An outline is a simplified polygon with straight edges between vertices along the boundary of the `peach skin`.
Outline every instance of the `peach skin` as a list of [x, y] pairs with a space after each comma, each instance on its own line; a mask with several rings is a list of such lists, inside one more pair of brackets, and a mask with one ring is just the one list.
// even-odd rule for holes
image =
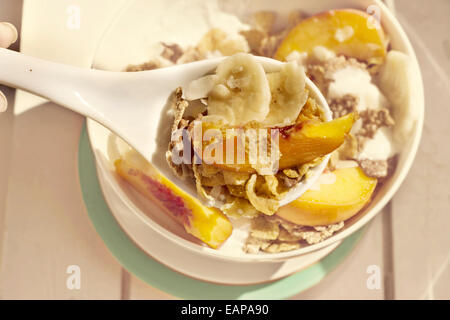
[[125, 159], [117, 159], [114, 164], [118, 174], [146, 197], [156, 203], [167, 213], [174, 217], [184, 227], [186, 231], [213, 248], [219, 247], [232, 233], [232, 224], [224, 214], [218, 209], [205, 207], [199, 200], [191, 196], [179, 188], [173, 183], [159, 173], [156, 169], [147, 167], [144, 172]]

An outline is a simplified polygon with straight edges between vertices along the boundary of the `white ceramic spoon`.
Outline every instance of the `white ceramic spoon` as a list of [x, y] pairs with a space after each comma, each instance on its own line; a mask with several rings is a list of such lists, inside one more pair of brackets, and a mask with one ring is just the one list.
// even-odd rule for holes
[[[113, 72], [80, 68], [52, 62], [28, 56], [6, 49], [0, 49], [0, 83], [36, 94], [98, 122], [122, 138], [154, 165], [157, 169], [168, 177], [172, 175], [165, 159], [165, 155], [170, 137], [170, 118], [167, 114], [166, 106], [169, 97], [175, 88], [185, 86], [194, 80], [214, 70], [224, 58], [211, 59], [154, 70], [139, 72]], [[327, 156], [307, 181], [300, 183], [289, 192], [281, 204], [286, 204], [296, 199], [309, 188], [325, 167], [328, 160]], [[331, 120], [331, 114], [326, 101], [316, 86], [307, 79], [307, 88], [314, 95], [325, 112], [327, 120]], [[283, 62], [263, 57], [256, 57], [268, 73], [279, 69]], [[197, 196], [192, 183], [184, 183], [178, 180], [177, 184], [192, 195]]]

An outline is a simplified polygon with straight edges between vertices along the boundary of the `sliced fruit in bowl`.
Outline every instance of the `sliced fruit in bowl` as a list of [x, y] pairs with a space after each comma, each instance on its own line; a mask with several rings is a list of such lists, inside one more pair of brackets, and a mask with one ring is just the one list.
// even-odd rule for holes
[[[218, 248], [230, 235], [232, 231], [232, 225], [226, 216], [217, 209], [204, 206], [199, 200], [193, 197], [188, 194], [162, 175], [148, 163], [136, 153], [132, 151], [130, 152], [134, 154], [116, 160], [114, 164], [118, 174], [146, 197], [151, 200], [159, 206], [168, 214], [172, 216], [184, 227], [186, 231], [199, 239], [213, 248]], [[131, 157], [138, 160], [137, 162], [129, 159]]]
[[[279, 149], [281, 156], [279, 162], [279, 168], [283, 169], [307, 163], [324, 156], [335, 150], [343, 144], [357, 117], [358, 116], [353, 113], [328, 122], [323, 122], [311, 120], [300, 122], [294, 125], [280, 128], [268, 128], [267, 136], [270, 136], [270, 131], [275, 129], [280, 133], [279, 140]], [[209, 159], [204, 155], [204, 160], [224, 170], [252, 173], [256, 171], [248, 162], [249, 157], [248, 152], [245, 156], [245, 163], [241, 164], [237, 164], [237, 143], [231, 142], [235, 147], [233, 154], [235, 158], [234, 164], [226, 164], [226, 149], [227, 143], [224, 143], [223, 161], [214, 164], [213, 159]], [[230, 129], [225, 127], [221, 129], [225, 142], [226, 140], [226, 130]], [[214, 125], [207, 123], [203, 124], [204, 129], [211, 129]], [[204, 142], [206, 148], [210, 141]]]
[[323, 173], [321, 177], [314, 186], [303, 194], [300, 198], [286, 206], [280, 208], [277, 213], [278, 216], [286, 220], [299, 225], [312, 226], [319, 226], [332, 224], [349, 219], [363, 208], [371, 199], [371, 197], [377, 185], [377, 179], [366, 176], [362, 170], [358, 167], [338, 169], [332, 172]]
[[[273, 48], [268, 56], [273, 57], [276, 51], [275, 57], [281, 60], [297, 61], [300, 65], [301, 60], [291, 59], [286, 59], [293, 51], [308, 54], [311, 61], [305, 60], [304, 68], [308, 72], [309, 66], [319, 69], [323, 66], [327, 67], [325, 61], [320, 61], [313, 65], [317, 52], [316, 48], [321, 47], [321, 52], [331, 52], [330, 57], [339, 60], [343, 67], [337, 63], [327, 65], [343, 71], [337, 74], [332, 73], [324, 74], [324, 80], [330, 82], [349, 79], [353, 73], [370, 80], [359, 84], [355, 76], [351, 86], [363, 90], [369, 83], [381, 91], [390, 105], [383, 105], [379, 103], [381, 107], [389, 110], [371, 110], [377, 108], [368, 108], [364, 115], [356, 107], [360, 120], [356, 121], [354, 127], [360, 128], [371, 124], [368, 118], [372, 116], [381, 122], [389, 120], [388, 116], [392, 114], [395, 121], [395, 126], [381, 129], [395, 130], [402, 121], [396, 118], [395, 113], [399, 107], [383, 89], [388, 88], [394, 96], [409, 97], [411, 92], [405, 90], [405, 95], [399, 95], [392, 84], [403, 83], [389, 76], [397, 63], [389, 58], [389, 54], [396, 50], [402, 51], [398, 58], [411, 60], [411, 64], [404, 64], [416, 69], [417, 66], [413, 52], [408, 41], [392, 15], [381, 5], [381, 12], [383, 16], [382, 28], [373, 23], [374, 19], [364, 12], [354, 9], [332, 9], [335, 5], [342, 7], [343, 3], [330, 1], [325, 6], [323, 1], [318, 5], [314, 2], [300, 2], [286, 9], [300, 9], [313, 15], [306, 18], [305, 14], [287, 29], [283, 30], [276, 30], [277, 26], [282, 28], [282, 23], [271, 23], [272, 28], [260, 28], [259, 32], [245, 32], [246, 36], [258, 33], [263, 39], [258, 39], [259, 45], [270, 44]], [[259, 257], [249, 254], [249, 259], [282, 259], [313, 251], [342, 239], [352, 233], [370, 220], [388, 200], [399, 186], [411, 164], [410, 159], [414, 156], [420, 134], [421, 113], [417, 112], [418, 122], [412, 122], [414, 131], [409, 134], [411, 142], [392, 152], [400, 156], [397, 166], [394, 171], [384, 170], [390, 174], [384, 177], [370, 177], [361, 163], [358, 167], [328, 171], [322, 176], [320, 188], [312, 188], [296, 201], [288, 206], [280, 208], [275, 216], [268, 216], [267, 221], [273, 222], [271, 219], [285, 223], [298, 231], [304, 227], [304, 232], [314, 232], [337, 223], [343, 227], [330, 239], [326, 239], [332, 234], [325, 236], [320, 244], [310, 243], [298, 239], [299, 251], [271, 253], [272, 257], [267, 257], [263, 248], [258, 252]], [[154, 65], [155, 67], [188, 62], [200, 59], [208, 58], [208, 55], [196, 55], [196, 48], [201, 46], [195, 40], [186, 47], [182, 42], [178, 48], [182, 58], [174, 58], [177, 54], [164, 57], [164, 63]], [[245, 184], [239, 184], [243, 179], [240, 174], [230, 175], [237, 168], [231, 168], [226, 177], [234, 176], [235, 184], [229, 193], [241, 195], [245, 190]], [[292, 145], [293, 139], [287, 139], [283, 154], [285, 159], [295, 158], [296, 164], [298, 155], [303, 156], [303, 152], [296, 152]], [[260, 179], [260, 185], [254, 188], [255, 194], [263, 194], [269, 192], [278, 191], [276, 185]], [[211, 183], [222, 183], [221, 176], [214, 170], [209, 171], [204, 170], [205, 179], [216, 192], [218, 188]], [[226, 234], [232, 231], [222, 227], [216, 242], [207, 244], [214, 248], [224, 242], [228, 243], [220, 249], [226, 248], [229, 243], [234, 240], [232, 235], [226, 242]], [[286, 177], [282, 181], [294, 182], [305, 177], [299, 167], [294, 170], [286, 170]], [[364, 10], [368, 5], [380, 4], [376, 1], [355, 1], [345, 2], [348, 6]], [[368, 147], [364, 148], [365, 154], [370, 154], [374, 149], [383, 150], [387, 148], [375, 148], [382, 139], [378, 139], [380, 135], [375, 135], [367, 138], [376, 141]], [[340, 104], [346, 108], [345, 103], [352, 104], [352, 100], [342, 96], [330, 97], [329, 103]], [[219, 250], [211, 250], [205, 246], [197, 246], [200, 251], [211, 253], [215, 256], [228, 257], [226, 252]], [[348, 109], [333, 111], [335, 119], [344, 116], [355, 111], [351, 104]], [[293, 135], [303, 139], [311, 135], [298, 129]], [[378, 103], [378, 99], [359, 99], [360, 105], [367, 105], [371, 102]], [[204, 99], [198, 105], [202, 113], [207, 108], [208, 100]], [[167, 53], [167, 48], [173, 49], [177, 39], [172, 43], [165, 43], [163, 52]], [[411, 77], [417, 89], [417, 93], [422, 91], [417, 78]], [[238, 33], [226, 39], [243, 41], [239, 36], [245, 34]], [[333, 85], [334, 93], [339, 89], [346, 90], [345, 86]], [[237, 212], [250, 211], [250, 206], [242, 206]], [[272, 4], [257, 9], [276, 10]], [[272, 10], [271, 18], [282, 15]], [[357, 214], [359, 214], [347, 224], [346, 220]], [[203, 240], [201, 233], [197, 232], [197, 238]], [[277, 239], [271, 242], [278, 244], [283, 240]], [[372, 164], [383, 162], [376, 158]], [[234, 215], [226, 213], [233, 222]], [[320, 134], [319, 130], [311, 133], [316, 136]], [[281, 223], [278, 229], [287, 230]], [[271, 89], [272, 96], [276, 96], [277, 92]], [[147, 66], [138, 65], [138, 71]], [[377, 81], [376, 73], [383, 75]], [[381, 97], [375, 94], [366, 98]], [[132, 177], [128, 177], [129, 181], [134, 186]], [[241, 202], [248, 202], [244, 195]], [[403, 109], [412, 111], [409, 105]], [[372, 62], [377, 68], [370, 69]], [[174, 237], [169, 231], [167, 238]], [[143, 61], [128, 61], [139, 64]], [[386, 183], [377, 183], [379, 178]], [[245, 50], [245, 46], [239, 46], [240, 50]], [[344, 129], [346, 141], [348, 131]], [[237, 113], [236, 117], [242, 117], [241, 113]], [[417, 99], [420, 108], [421, 98]], [[353, 150], [348, 150], [350, 154], [354, 155]], [[388, 48], [388, 39], [392, 42]], [[353, 102], [358, 102], [359, 95]], [[386, 84], [383, 88], [379, 82]], [[187, 228], [188, 233], [195, 234]], [[332, 10], [325, 12], [320, 11], [328, 9]], [[247, 27], [254, 28], [258, 27], [250, 25]], [[198, 33], [198, 39], [203, 38]], [[357, 130], [351, 130], [352, 135]], [[211, 178], [205, 175], [211, 173]], [[318, 79], [310, 78], [313, 82]], [[280, 105], [286, 104], [284, 100]], [[214, 217], [207, 213], [206, 216]], [[240, 257], [247, 256], [243, 253]], [[294, 226], [286, 223], [291, 222]], [[283, 36], [278, 37], [278, 33]]]
[[276, 60], [284, 60], [292, 51], [304, 52], [310, 54], [318, 46], [324, 47], [336, 53], [366, 61], [370, 59], [379, 58], [384, 58], [386, 54], [387, 39], [382, 28], [377, 25], [373, 17], [360, 10], [348, 9], [332, 10], [312, 16], [302, 21], [294, 28], [290, 32], [282, 42], [275, 55]]

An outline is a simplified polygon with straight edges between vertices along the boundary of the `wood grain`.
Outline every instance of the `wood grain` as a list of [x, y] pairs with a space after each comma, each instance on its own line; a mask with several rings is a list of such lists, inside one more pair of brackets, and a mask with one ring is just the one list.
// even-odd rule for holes
[[[0, 297], [6, 299], [121, 299], [121, 267], [112, 257], [90, 223], [82, 201], [78, 180], [77, 163], [78, 143], [83, 117], [49, 103], [36, 107], [43, 100], [19, 93], [14, 110], [12, 148], [4, 219], [2, 264], [0, 274]], [[87, 0], [71, 1], [70, 5], [79, 6], [81, 15], [81, 27], [92, 31], [88, 33], [66, 28], [68, 2], [43, 0], [39, 1], [25, 1], [22, 31], [22, 52], [37, 56], [43, 56], [55, 61], [69, 62], [75, 65], [90, 67], [90, 61], [99, 37], [123, 1], [97, 0], [95, 4]], [[69, 290], [65, 284], [69, 275], [65, 272], [70, 264], [81, 268], [81, 289]]]
[[450, 127], [448, 123], [450, 116], [450, 47], [446, 46], [450, 41], [450, 23], [447, 16], [450, 11], [450, 2], [445, 0], [435, 0], [432, 5], [422, 2], [411, 5], [410, 1], [398, 0], [396, 4], [400, 20], [411, 39], [420, 63], [425, 87], [425, 124], [422, 139], [417, 157], [407, 178], [392, 202], [394, 267], [395, 277], [395, 299], [430, 299], [437, 298], [450, 299], [450, 268], [449, 264], [450, 252], [450, 234], [448, 230], [450, 223], [450, 146], [448, 140], [450, 136]]
[[[0, 113], [0, 144], [2, 152], [0, 152], [0, 264], [1, 266], [3, 244], [2, 243], [3, 237], [1, 236], [4, 228], [4, 215], [6, 203], [7, 190], [10, 168], [13, 131], [13, 114], [15, 98], [15, 90], [4, 86], [0, 86], [0, 90], [4, 93], [7, 99], [9, 106], [7, 111], [3, 113]], [[0, 11], [0, 21], [8, 21], [16, 26], [20, 35], [20, 30], [22, 14], [22, 0], [3, 0], [2, 7]], [[19, 50], [20, 38], [9, 48], [15, 50]]]
[[[14, 142], [10, 182], [6, 208], [3, 261], [0, 276], [2, 280], [1, 297], [5, 299], [90, 299], [94, 298], [113, 299], [120, 299], [120, 266], [111, 256], [91, 225], [83, 204], [77, 173], [77, 143], [84, 118], [48, 102], [15, 118]], [[66, 286], [67, 275], [66, 270], [69, 265], [78, 265], [81, 270], [81, 290], [69, 290]]]
[[379, 266], [382, 278], [384, 274], [383, 247], [383, 219], [382, 215], [386, 212], [380, 212], [373, 220], [360, 241], [355, 248], [336, 269], [331, 271], [319, 284], [291, 298], [303, 300], [310, 299], [384, 299], [384, 285], [382, 279], [380, 289], [368, 289], [367, 284], [367, 280], [370, 275], [367, 271], [368, 267], [374, 265]]
[[145, 300], [152, 299], [150, 300], [172, 299], [176, 299], [176, 298], [166, 293], [148, 285], [133, 275], [130, 275], [129, 280], [129, 296], [126, 298], [133, 300]]

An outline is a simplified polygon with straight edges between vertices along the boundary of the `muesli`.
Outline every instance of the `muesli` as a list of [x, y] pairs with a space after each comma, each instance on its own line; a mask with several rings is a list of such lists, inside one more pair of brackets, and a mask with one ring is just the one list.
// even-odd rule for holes
[[[333, 151], [327, 169], [312, 188], [296, 201], [279, 209], [278, 203], [287, 190], [303, 179], [310, 168], [316, 165], [328, 151], [302, 162], [273, 171], [271, 165], [252, 164], [245, 170], [205, 163], [174, 163], [173, 153], [181, 155], [187, 152], [181, 140], [172, 140], [167, 155], [168, 162], [179, 177], [195, 181], [198, 192], [208, 204], [220, 202], [222, 212], [231, 220], [245, 217], [252, 221], [244, 251], [251, 253], [263, 252], [272, 253], [292, 250], [322, 241], [342, 229], [347, 220], [365, 208], [370, 201], [378, 186], [393, 174], [401, 144], [406, 140], [415, 120], [401, 99], [404, 94], [396, 76], [407, 72], [410, 59], [402, 53], [389, 49], [388, 39], [380, 25], [375, 25], [364, 12], [351, 9], [333, 10], [310, 17], [297, 9], [281, 21], [277, 13], [265, 11], [255, 13], [247, 23], [247, 28], [236, 34], [229, 34], [219, 29], [210, 29], [196, 45], [183, 48], [175, 43], [161, 43], [161, 54], [150, 61], [140, 65], [130, 65], [126, 71], [137, 71], [157, 68], [220, 56], [230, 56], [215, 73], [198, 80], [185, 92], [177, 88], [173, 98], [173, 132], [185, 129], [192, 138], [195, 123], [200, 122], [203, 129], [217, 129], [222, 133], [224, 128], [240, 129], [280, 128], [292, 126], [302, 122], [323, 122], [321, 111], [305, 89], [304, 74], [316, 84], [326, 98], [335, 119], [357, 114], [357, 120], [339, 148]], [[277, 74], [265, 73], [248, 54], [267, 56], [287, 62]], [[286, 85], [286, 79], [292, 79], [292, 86]], [[195, 158], [194, 148], [191, 157]]]

